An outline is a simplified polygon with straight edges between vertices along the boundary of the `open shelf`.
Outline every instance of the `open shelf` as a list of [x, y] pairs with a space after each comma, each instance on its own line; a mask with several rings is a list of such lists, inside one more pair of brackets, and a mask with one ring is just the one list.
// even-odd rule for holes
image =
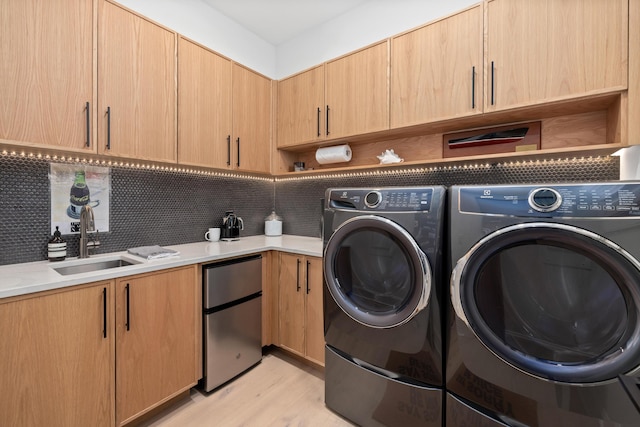
[[[617, 92], [555, 102], [551, 104], [528, 106], [511, 110], [451, 119], [434, 123], [429, 123], [337, 140], [281, 148], [276, 151], [273, 175], [278, 176], [304, 175], [333, 172], [356, 171], [414, 166], [427, 166], [456, 164], [464, 162], [494, 162], [506, 159], [541, 159], [562, 156], [607, 155], [628, 145], [624, 130], [625, 104], [622, 92]], [[531, 121], [539, 121], [541, 125], [541, 141], [539, 150], [529, 151], [517, 151], [444, 158], [443, 151], [443, 134], [466, 130], [482, 129]], [[349, 144], [353, 153], [351, 162], [320, 165], [315, 159], [315, 152], [319, 147]], [[398, 156], [404, 159], [402, 163], [380, 165], [377, 156], [387, 149], [393, 149]], [[304, 162], [307, 170], [293, 173], [293, 162]]]

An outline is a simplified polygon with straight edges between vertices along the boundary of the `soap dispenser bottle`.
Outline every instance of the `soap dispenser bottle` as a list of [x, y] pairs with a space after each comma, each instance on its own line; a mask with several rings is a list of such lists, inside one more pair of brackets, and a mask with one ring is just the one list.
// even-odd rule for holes
[[48, 245], [48, 257], [49, 261], [60, 261], [65, 259], [66, 255], [67, 243], [63, 240], [58, 226], [56, 226], [56, 230], [53, 234], [53, 237], [49, 240]]

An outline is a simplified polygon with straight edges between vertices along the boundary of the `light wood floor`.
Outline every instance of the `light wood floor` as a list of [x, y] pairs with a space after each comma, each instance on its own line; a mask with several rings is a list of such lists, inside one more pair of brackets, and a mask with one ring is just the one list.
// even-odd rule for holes
[[272, 427], [289, 426], [354, 426], [328, 409], [324, 406], [324, 382], [323, 373], [299, 362], [278, 349], [268, 351], [262, 362], [238, 378], [207, 395], [192, 389], [189, 398], [179, 402], [174, 406], [147, 420], [141, 425], [149, 427], [185, 427], [206, 426], [225, 427], [248, 426]]

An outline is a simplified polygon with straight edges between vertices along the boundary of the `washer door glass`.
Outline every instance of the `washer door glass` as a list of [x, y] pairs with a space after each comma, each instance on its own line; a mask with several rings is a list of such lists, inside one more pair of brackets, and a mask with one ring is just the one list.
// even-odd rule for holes
[[382, 328], [393, 327], [405, 323], [426, 306], [431, 284], [431, 273], [426, 256], [420, 249], [415, 241], [406, 230], [391, 220], [381, 217], [369, 215], [352, 218], [345, 222], [334, 232], [325, 249], [324, 266], [325, 279], [330, 293], [342, 310], [355, 320], [368, 326]]
[[588, 231], [559, 224], [535, 224], [500, 230], [484, 239], [463, 259], [464, 269], [459, 276], [459, 293], [464, 314], [477, 336], [490, 350], [509, 363], [539, 377], [566, 382], [595, 382], [610, 379], [634, 369], [640, 362], [639, 290], [640, 276], [636, 261], [614, 244]]

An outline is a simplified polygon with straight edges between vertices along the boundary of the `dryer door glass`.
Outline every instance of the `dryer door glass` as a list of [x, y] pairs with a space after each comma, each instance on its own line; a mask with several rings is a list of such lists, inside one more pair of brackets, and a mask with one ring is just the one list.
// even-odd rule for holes
[[595, 359], [615, 346], [622, 338], [629, 320], [624, 296], [614, 277], [593, 259], [569, 249], [545, 244], [527, 244], [504, 249], [487, 258], [478, 273], [475, 284], [475, 299], [481, 316], [494, 333], [502, 335], [505, 343], [516, 350], [541, 359], [562, 363], [581, 363]]
[[372, 216], [355, 217], [337, 229], [327, 244], [325, 255], [325, 277], [330, 293], [342, 310], [355, 320], [368, 326], [384, 328], [396, 326], [406, 322], [425, 306], [430, 290], [430, 270], [426, 257], [409, 234], [404, 229], [388, 219]]
[[460, 293], [464, 310], [474, 331], [487, 347], [507, 362], [538, 376], [560, 381], [575, 382], [593, 382], [613, 378], [634, 368], [640, 354], [640, 315], [640, 273], [632, 262], [611, 246], [582, 233], [550, 226], [516, 230], [506, 233], [498, 233], [475, 249], [466, 266], [460, 285]]

